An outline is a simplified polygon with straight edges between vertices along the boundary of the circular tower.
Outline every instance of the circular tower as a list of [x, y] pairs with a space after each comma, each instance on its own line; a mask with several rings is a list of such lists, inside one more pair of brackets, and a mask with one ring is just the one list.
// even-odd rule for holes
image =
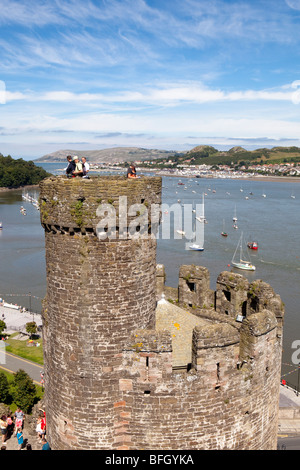
[[47, 289], [43, 310], [44, 355], [45, 371], [45, 398], [47, 410], [47, 434], [53, 450], [74, 449], [114, 449], [113, 420], [114, 407], [119, 403], [119, 371], [121, 367], [121, 352], [131, 332], [140, 329], [153, 329], [155, 325], [156, 291], [156, 247], [155, 230], [159, 222], [159, 212], [161, 200], [161, 178], [149, 177], [132, 180], [122, 176], [110, 177], [94, 177], [89, 179], [50, 177], [40, 183], [40, 207], [41, 223], [45, 230]]

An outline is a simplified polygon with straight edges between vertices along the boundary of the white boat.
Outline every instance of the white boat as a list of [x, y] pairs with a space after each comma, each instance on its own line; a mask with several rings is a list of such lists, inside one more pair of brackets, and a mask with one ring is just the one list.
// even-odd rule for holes
[[191, 250], [198, 251], [204, 251], [204, 247], [197, 244], [193, 244], [189, 246], [190, 251]]
[[10, 308], [15, 310], [19, 310], [20, 308], [20, 306], [14, 304], [10, 304], [6, 302], [3, 302], [3, 307]]
[[[256, 267], [252, 264], [250, 260], [249, 261], [244, 259], [243, 251], [242, 249], [243, 237], [243, 233], [242, 233], [239, 241], [232, 259], [231, 263], [233, 267], [244, 270], [255, 271]], [[237, 262], [236, 260], [236, 254], [238, 250], [239, 248], [239, 257]]]
[[[203, 247], [204, 241], [204, 225], [202, 230], [201, 228], [201, 232], [203, 229], [203, 237], [201, 237], [202, 239], [200, 240], [201, 244], [200, 246], [199, 243], [193, 242], [190, 246], [189, 244], [189, 250], [198, 251], [204, 251], [204, 245]], [[193, 226], [194, 234], [196, 234], [196, 219], [197, 218], [193, 219]], [[195, 240], [197, 241], [199, 242], [199, 240]]]
[[185, 235], [185, 232], [181, 230], [176, 230], [177, 233], [183, 236]]
[[1, 221], [0, 224], [0, 230], [2, 230], [3, 226]]

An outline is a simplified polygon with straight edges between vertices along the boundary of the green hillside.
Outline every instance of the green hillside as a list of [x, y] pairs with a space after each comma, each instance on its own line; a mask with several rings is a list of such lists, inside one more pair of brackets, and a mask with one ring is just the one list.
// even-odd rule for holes
[[227, 151], [220, 151], [211, 146], [202, 145], [196, 147], [189, 151], [175, 154], [166, 158], [160, 158], [155, 160], [155, 167], [169, 167], [171, 162], [172, 168], [182, 164], [189, 165], [200, 165], [204, 164], [209, 165], [219, 165], [238, 166], [254, 164], [264, 164], [292, 162], [300, 162], [300, 148], [296, 147], [275, 147], [271, 149], [262, 148], [251, 151], [246, 150], [241, 147], [234, 147]]
[[22, 186], [38, 184], [41, 180], [50, 175], [42, 168], [37, 166], [31, 161], [25, 161], [22, 159], [14, 159], [10, 156], [5, 157], [0, 153], [0, 187], [11, 188], [17, 188]]
[[191, 163], [195, 164], [222, 165], [232, 165], [244, 163], [272, 163], [295, 162], [300, 162], [300, 148], [296, 147], [275, 147], [271, 149], [264, 148], [248, 151], [241, 147], [234, 147], [227, 151], [220, 151], [208, 146], [200, 146], [193, 149], [185, 154], [188, 159], [192, 159]]

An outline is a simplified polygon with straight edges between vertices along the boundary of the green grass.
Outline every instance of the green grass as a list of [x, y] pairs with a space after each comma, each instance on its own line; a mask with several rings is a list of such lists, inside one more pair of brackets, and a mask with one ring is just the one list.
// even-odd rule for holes
[[43, 365], [43, 342], [41, 338], [35, 339], [33, 340], [41, 345], [38, 347], [34, 346], [28, 347], [28, 340], [18, 340], [13, 338], [19, 334], [15, 333], [10, 336], [6, 342], [6, 346], [5, 349], [6, 351], [21, 357], [37, 363]]

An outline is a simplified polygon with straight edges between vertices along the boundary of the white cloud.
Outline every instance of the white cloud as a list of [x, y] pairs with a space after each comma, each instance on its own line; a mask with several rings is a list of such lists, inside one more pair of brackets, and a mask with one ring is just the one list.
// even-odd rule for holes
[[296, 10], [300, 10], [300, 0], [286, 0], [287, 5], [291, 8]]
[[229, 91], [209, 88], [198, 82], [176, 83], [163, 84], [150, 87], [143, 87], [139, 90], [126, 90], [98, 93], [92, 93], [88, 92], [80, 93], [64, 90], [49, 91], [40, 93], [34, 92], [11, 92], [7, 91], [7, 101], [24, 100], [35, 102], [80, 103], [88, 105], [107, 104], [113, 105], [121, 103], [130, 105], [135, 103], [137, 104], [156, 106], [175, 106], [184, 103], [196, 104], [222, 102], [247, 102], [282, 101], [298, 103], [300, 80], [276, 89], [264, 90], [243, 90]]

